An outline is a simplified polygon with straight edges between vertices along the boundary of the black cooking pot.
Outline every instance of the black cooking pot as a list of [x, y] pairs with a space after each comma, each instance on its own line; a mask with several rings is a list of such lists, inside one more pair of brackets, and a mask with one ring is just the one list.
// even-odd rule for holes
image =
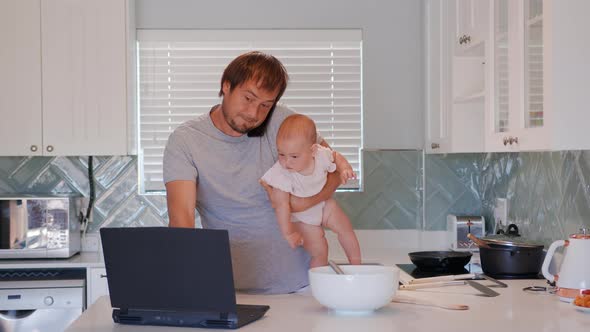
[[503, 277], [507, 278], [512, 277], [516, 278], [533, 277], [537, 275], [540, 271], [543, 263], [545, 254], [542, 246], [538, 248], [516, 247], [508, 248], [491, 247], [491, 248], [480, 247], [480, 254], [481, 266], [484, 273], [493, 277]]
[[533, 277], [539, 273], [545, 256], [544, 245], [540, 243], [531, 241], [519, 235], [517, 225], [511, 224], [508, 228], [509, 231], [503, 234], [489, 236], [481, 239], [489, 247], [480, 246], [480, 256], [482, 269], [485, 274], [497, 277], [512, 277], [516, 278]]
[[461, 271], [470, 260], [472, 256], [471, 252], [440, 251], [421, 251], [419, 252], [413, 252], [408, 254], [413, 264], [419, 269], [423, 271]]

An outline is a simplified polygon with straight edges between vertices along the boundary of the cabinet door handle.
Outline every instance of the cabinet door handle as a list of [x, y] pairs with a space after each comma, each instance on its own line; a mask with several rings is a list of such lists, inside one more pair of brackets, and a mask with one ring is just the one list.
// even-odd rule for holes
[[436, 149], [440, 148], [440, 144], [436, 143], [431, 143], [431, 149]]
[[506, 146], [508, 144], [509, 140], [506, 136], [505, 138], [504, 136], [503, 141], [504, 146]]
[[100, 278], [107, 278], [107, 275], [105, 274], [100, 274]]
[[518, 144], [518, 137], [510, 137], [509, 140], [510, 145], [512, 145], [514, 142], [514, 144]]
[[36, 152], [38, 149], [37, 145], [31, 145], [30, 149], [32, 152]]
[[55, 148], [51, 145], [48, 145], [46, 148], [47, 152], [52, 152], [54, 149]]

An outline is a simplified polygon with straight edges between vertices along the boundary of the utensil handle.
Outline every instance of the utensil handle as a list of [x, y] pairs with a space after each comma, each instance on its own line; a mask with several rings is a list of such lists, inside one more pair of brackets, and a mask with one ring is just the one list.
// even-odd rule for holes
[[345, 274], [343, 270], [333, 261], [332, 260], [328, 260], [328, 263], [330, 267], [334, 270], [336, 274]]
[[475, 274], [463, 274], [459, 275], [452, 275], [446, 276], [432, 277], [416, 279], [409, 280], [409, 284], [419, 284], [436, 282], [441, 281], [451, 281], [455, 280], [472, 279], [475, 277]]
[[557, 248], [566, 245], [566, 241], [564, 240], [559, 240], [552, 243], [549, 248], [544, 259], [541, 270], [544, 277], [550, 282], [554, 282], [555, 280], [555, 275], [551, 274], [549, 271], [549, 266], [552, 260], [554, 254]]
[[467, 237], [471, 240], [479, 247], [490, 248], [490, 247], [487, 243], [480, 239], [476, 236], [468, 232]]
[[400, 285], [399, 288], [401, 290], [412, 290], [426, 288], [432, 288], [448, 286], [464, 285], [466, 281], [458, 280], [456, 281], [444, 281], [438, 282], [424, 283], [414, 284], [404, 285]]
[[392, 302], [399, 303], [415, 304], [417, 305], [432, 306], [452, 310], [468, 310], [469, 306], [461, 304], [441, 304], [425, 300], [409, 298], [397, 296], [392, 299]]

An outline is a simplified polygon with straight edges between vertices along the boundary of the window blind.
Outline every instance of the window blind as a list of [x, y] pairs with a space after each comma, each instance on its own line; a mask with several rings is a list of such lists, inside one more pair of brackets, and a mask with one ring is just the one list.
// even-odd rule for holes
[[342, 188], [359, 188], [361, 176], [362, 122], [362, 43], [360, 30], [138, 30], [139, 102], [139, 156], [140, 190], [145, 193], [163, 191], [162, 162], [164, 149], [169, 135], [178, 125], [210, 110], [213, 105], [220, 103], [218, 95], [222, 73], [229, 62], [242, 53], [253, 50], [257, 50], [274, 55], [284, 64], [290, 77], [288, 87], [280, 101], [296, 111], [309, 116], [314, 120], [321, 135], [332, 148], [345, 156], [357, 174], [357, 180], [350, 181]]

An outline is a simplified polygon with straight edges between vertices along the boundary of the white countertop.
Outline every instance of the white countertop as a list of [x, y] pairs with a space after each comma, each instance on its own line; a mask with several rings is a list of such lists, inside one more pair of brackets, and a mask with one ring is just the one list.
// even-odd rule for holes
[[[470, 305], [470, 309], [465, 311], [456, 311], [410, 304], [392, 303], [368, 316], [344, 316], [338, 315], [321, 306], [309, 293], [271, 296], [238, 294], [237, 301], [244, 304], [266, 304], [272, 307], [263, 318], [243, 327], [239, 331], [335, 331], [339, 332], [354, 331], [446, 331], [453, 332], [466, 331], [491, 332], [506, 331], [523, 332], [558, 331], [577, 332], [588, 331], [590, 324], [590, 313], [577, 311], [571, 304], [562, 302], [554, 295], [529, 294], [522, 291], [523, 287], [534, 285], [544, 286], [545, 280], [515, 280], [506, 282], [510, 287], [503, 289], [495, 289], [501, 296], [490, 298], [464, 293], [465, 286], [452, 286], [443, 288], [417, 291], [400, 291], [399, 294], [408, 297], [422, 298], [447, 303], [457, 303]], [[65, 331], [71, 332], [84, 331], [106, 332], [111, 331], [127, 332], [144, 331], [178, 332], [187, 331], [185, 328], [121, 325], [114, 323], [111, 316], [112, 310], [108, 296], [103, 296], [96, 302], [77, 320]]]
[[45, 268], [75, 268], [98, 267], [104, 267], [104, 262], [99, 252], [83, 252], [72, 256], [71, 258], [63, 259], [4, 259], [0, 260], [0, 269], [22, 269]]
[[[546, 280], [504, 280], [510, 287], [493, 289], [501, 294], [496, 297], [481, 297], [477, 291], [466, 285], [408, 291], [398, 291], [398, 295], [451, 304], [465, 304], [471, 307], [467, 311], [456, 311], [410, 304], [392, 303], [368, 316], [340, 316], [325, 308], [317, 302], [309, 292], [285, 295], [259, 295], [237, 294], [237, 302], [241, 304], [269, 304], [271, 308], [262, 319], [240, 328], [240, 331], [333, 331], [337, 332], [356, 331], [444, 331], [454, 332], [463, 331], [491, 332], [506, 331], [523, 332], [560, 331], [575, 332], [587, 331], [590, 326], [590, 313], [577, 311], [571, 304], [558, 301], [557, 296], [546, 294], [532, 294], [524, 292], [522, 288], [529, 286], [546, 286]], [[402, 248], [441, 249], [445, 246], [442, 242], [423, 235], [415, 236], [411, 233], [396, 231], [397, 235], [387, 232], [377, 233], [381, 240], [376, 240], [375, 234], [360, 232], [359, 236], [364, 262], [377, 262], [387, 265], [410, 262], [407, 254], [410, 250]], [[188, 331], [184, 328], [122, 325], [114, 323], [111, 316], [112, 312], [109, 298], [105, 296], [99, 299], [68, 328], [67, 332], [88, 331], [104, 332], [115, 331], [123, 332], [144, 331]], [[345, 256], [330, 234], [328, 237], [332, 258], [341, 261]], [[487, 286], [491, 283], [481, 282]]]

